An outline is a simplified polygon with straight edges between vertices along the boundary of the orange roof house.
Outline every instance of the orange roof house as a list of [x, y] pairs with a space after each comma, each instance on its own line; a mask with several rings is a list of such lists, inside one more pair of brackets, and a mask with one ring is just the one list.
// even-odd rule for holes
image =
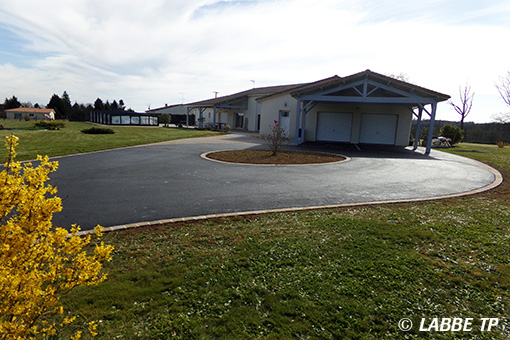
[[55, 120], [55, 111], [52, 109], [28, 108], [17, 108], [15, 109], [9, 109], [5, 110], [7, 120], [8, 119], [21, 119], [42, 120]]

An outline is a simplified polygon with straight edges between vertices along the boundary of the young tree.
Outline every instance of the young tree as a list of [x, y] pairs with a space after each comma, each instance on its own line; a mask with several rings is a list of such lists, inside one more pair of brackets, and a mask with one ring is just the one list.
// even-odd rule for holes
[[271, 127], [270, 133], [266, 135], [263, 135], [263, 137], [272, 152], [272, 156], [276, 156], [282, 145], [288, 141], [288, 135], [284, 128], [280, 127], [280, 121], [275, 120], [273, 125]]
[[[31, 163], [22, 164], [15, 160], [18, 138], [12, 135], [7, 137], [8, 159], [0, 176], [0, 339], [43, 339], [54, 338], [60, 329], [74, 322], [76, 317], [64, 312], [64, 308], [60, 303], [60, 298], [78, 286], [98, 284], [106, 279], [106, 274], [101, 273], [103, 262], [110, 260], [113, 247], [99, 243], [89, 252], [85, 247], [91, 243], [91, 236], [83, 237], [78, 236], [79, 227], [73, 224], [70, 235], [67, 230], [52, 226], [52, 214], [61, 210], [61, 199], [55, 195], [57, 190], [52, 186], [44, 183], [49, 179], [48, 175], [57, 169], [57, 162], [49, 162], [48, 157], [38, 156], [39, 166], [33, 167]], [[95, 335], [97, 325], [93, 321], [87, 325], [91, 334]], [[97, 226], [96, 231], [97, 238], [101, 236], [102, 227]], [[77, 339], [82, 335], [80, 330], [72, 338]]]
[[459, 87], [460, 105], [455, 104], [451, 99], [448, 103], [456, 110], [454, 111], [461, 115], [460, 128], [462, 131], [464, 128], [464, 121], [467, 116], [471, 111], [473, 99], [475, 94], [471, 92], [471, 86], [467, 84], [463, 87], [465, 88]]
[[[501, 97], [506, 105], [510, 107], [510, 71], [508, 71], [506, 75], [501, 77], [500, 76], [499, 82], [495, 85]], [[509, 122], [510, 120], [510, 112], [506, 112], [508, 113], [502, 113], [494, 118], [498, 121], [505, 122]]]

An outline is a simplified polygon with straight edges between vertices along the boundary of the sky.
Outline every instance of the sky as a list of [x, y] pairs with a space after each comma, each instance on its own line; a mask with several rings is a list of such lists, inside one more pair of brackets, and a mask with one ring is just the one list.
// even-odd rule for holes
[[[404, 75], [408, 82], [449, 95], [459, 104], [459, 89], [468, 84], [475, 93], [472, 110], [466, 120], [480, 123], [493, 121], [494, 115], [510, 111], [500, 97], [495, 84], [510, 71], [510, 0], [356, 0], [237, 0], [232, 1], [184, 0], [44, 0], [0, 0], [0, 99], [16, 96], [20, 101], [46, 105], [53, 94], [68, 93], [73, 103], [93, 103], [98, 97], [106, 101], [123, 99], [126, 106], [140, 112], [153, 108], [196, 101], [234, 93], [257, 87], [310, 82], [337, 75], [346, 76], [369, 69], [382, 74]], [[437, 119], [460, 120], [459, 116], [447, 102], [439, 105]]]

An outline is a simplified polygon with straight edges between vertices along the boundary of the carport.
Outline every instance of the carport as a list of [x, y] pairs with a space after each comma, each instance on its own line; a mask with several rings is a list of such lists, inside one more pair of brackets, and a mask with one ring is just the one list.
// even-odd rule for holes
[[[317, 118], [312, 121], [316, 124], [315, 135], [316, 140], [330, 140], [344, 142], [374, 144], [401, 145], [402, 141], [409, 138], [412, 115], [418, 120], [414, 147], [414, 151], [418, 147], [423, 111], [430, 117], [430, 124], [427, 141], [426, 154], [430, 153], [438, 102], [449, 100], [450, 96], [367, 70], [347, 77], [333, 77], [298, 89], [290, 93], [297, 101], [296, 127], [294, 144], [299, 145], [305, 141], [305, 132], [307, 128], [307, 116], [311, 111]], [[339, 110], [319, 110], [319, 107], [334, 107], [338, 108], [347, 107], [360, 113], [343, 112]]]

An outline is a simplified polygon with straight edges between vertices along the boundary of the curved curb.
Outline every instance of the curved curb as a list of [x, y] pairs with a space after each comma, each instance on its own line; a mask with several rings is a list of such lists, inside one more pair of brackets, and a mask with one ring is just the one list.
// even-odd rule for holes
[[230, 162], [213, 159], [208, 157], [209, 154], [218, 152], [229, 151], [233, 150], [216, 150], [207, 152], [201, 154], [200, 157], [206, 160], [215, 162], [220, 163], [232, 165], [257, 166], [273, 167], [278, 166], [278, 167], [287, 166], [314, 166], [321, 165], [336, 164], [349, 161], [353, 158], [340, 154], [331, 153], [323, 152], [319, 152], [313, 151], [315, 152], [301, 151], [289, 151], [292, 152], [315, 153], [343, 157], [344, 159], [339, 161], [329, 162], [316, 163], [294, 164], [266, 164], [246, 163], [242, 163]]
[[[371, 205], [392, 204], [398, 203], [421, 202], [430, 201], [471, 195], [481, 193], [495, 188], [503, 183], [503, 177], [499, 171], [483, 163], [476, 161], [494, 175], [494, 181], [490, 184], [480, 188], [465, 192], [453, 194], [423, 198], [392, 200], [369, 202], [350, 203], [329, 205], [299, 207], [259, 210], [228, 213], [213, 214], [178, 218], [167, 219], [127, 224], [108, 227], [104, 227], [103, 232], [113, 232], [142, 227], [169, 224], [181, 222], [189, 222], [220, 218], [225, 218], [241, 216], [248, 216], [273, 213], [280, 213], [295, 212], [313, 210], [334, 209], [339, 208]], [[77, 235], [81, 236], [95, 233], [93, 229], [78, 232]], [[332, 164], [330, 163], [321, 163], [324, 164]]]

